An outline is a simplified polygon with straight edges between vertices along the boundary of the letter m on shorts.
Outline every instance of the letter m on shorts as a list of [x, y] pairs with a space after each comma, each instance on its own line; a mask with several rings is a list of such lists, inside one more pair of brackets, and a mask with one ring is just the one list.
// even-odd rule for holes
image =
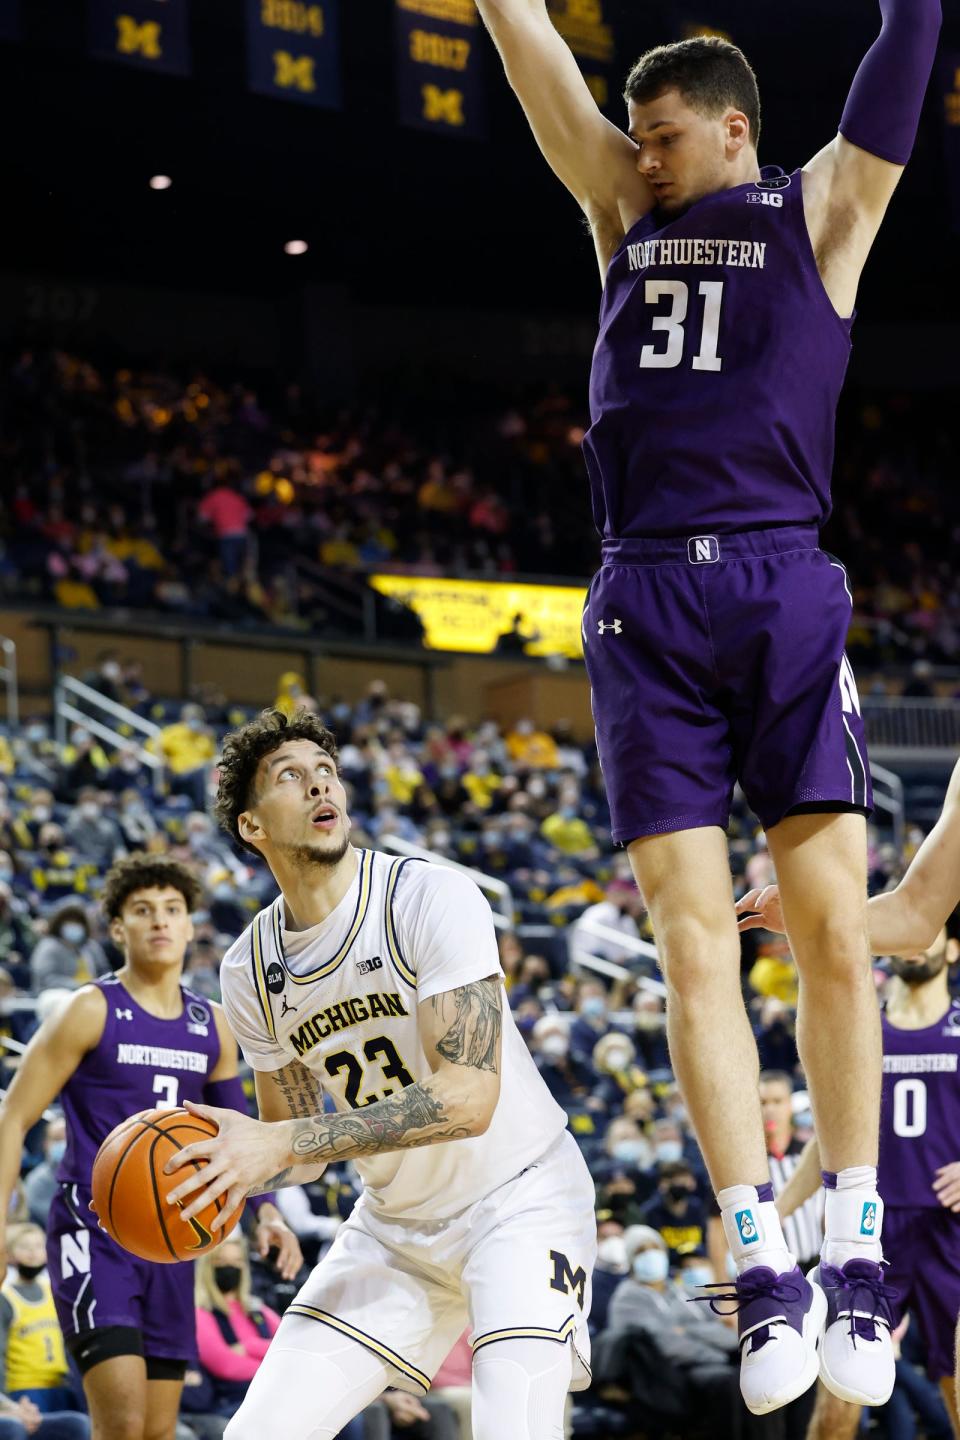
[[575, 1294], [579, 1308], [583, 1309], [586, 1274], [582, 1267], [572, 1268], [568, 1259], [563, 1253], [551, 1250], [550, 1257], [553, 1268], [553, 1275], [550, 1281], [550, 1287], [564, 1294]]
[[91, 1266], [90, 1255], [90, 1233], [86, 1230], [81, 1230], [72, 1234], [68, 1233], [61, 1236], [61, 1269], [64, 1280], [75, 1274], [89, 1274]]

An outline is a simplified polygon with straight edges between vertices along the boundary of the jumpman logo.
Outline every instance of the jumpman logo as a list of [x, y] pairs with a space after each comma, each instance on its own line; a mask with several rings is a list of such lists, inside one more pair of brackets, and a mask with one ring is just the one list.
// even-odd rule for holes
[[289, 1004], [285, 995], [282, 998], [281, 1019], [287, 1012], [295, 1012], [298, 1008]]
[[622, 633], [622, 621], [618, 618], [609, 623], [605, 623], [602, 619], [598, 621], [598, 633], [602, 636], [607, 630], [612, 630], [614, 634], [618, 635]]

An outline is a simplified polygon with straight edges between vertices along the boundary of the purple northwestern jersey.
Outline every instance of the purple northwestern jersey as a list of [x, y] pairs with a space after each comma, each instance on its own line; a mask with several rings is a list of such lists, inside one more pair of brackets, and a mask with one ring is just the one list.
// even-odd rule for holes
[[57, 1174], [61, 1182], [89, 1186], [94, 1158], [104, 1138], [123, 1120], [140, 1110], [178, 1107], [185, 1099], [203, 1103], [203, 1090], [220, 1056], [220, 1041], [210, 1003], [182, 986], [183, 1010], [177, 1019], [160, 1019], [140, 1007], [117, 977], [111, 976], [97, 982], [107, 999], [107, 1016], [99, 1044], [86, 1054], [64, 1087], [60, 1097], [67, 1125], [67, 1148]]
[[673, 220], [654, 210], [632, 228], [610, 261], [590, 382], [591, 427], [584, 441], [595, 523], [605, 539], [727, 533], [785, 525], [820, 526], [829, 514], [836, 406], [849, 357], [851, 321], [839, 318], [820, 280], [805, 221], [800, 171], [788, 176], [769, 166], [759, 181], [706, 196]]
[[900, 1029], [882, 1017], [883, 1071], [878, 1189], [887, 1207], [941, 1207], [932, 1187], [937, 1168], [960, 1160], [960, 1004], [955, 1003], [935, 1025], [921, 1029]]

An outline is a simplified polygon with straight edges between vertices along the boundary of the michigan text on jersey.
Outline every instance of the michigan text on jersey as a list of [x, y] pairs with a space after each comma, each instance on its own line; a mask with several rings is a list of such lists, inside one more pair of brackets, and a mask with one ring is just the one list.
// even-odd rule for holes
[[323, 1039], [333, 1033], [375, 1018], [406, 1017], [409, 1013], [403, 1004], [399, 994], [395, 992], [389, 994], [372, 992], [363, 997], [350, 998], [319, 1011], [302, 1023], [290, 1037], [290, 1041], [299, 1057], [310, 1050]]

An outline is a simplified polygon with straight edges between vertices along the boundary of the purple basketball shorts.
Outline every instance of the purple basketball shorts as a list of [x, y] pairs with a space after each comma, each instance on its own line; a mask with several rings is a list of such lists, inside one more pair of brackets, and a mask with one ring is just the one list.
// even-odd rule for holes
[[86, 1331], [111, 1326], [135, 1327], [142, 1332], [144, 1354], [147, 1358], [192, 1361], [196, 1356], [193, 1265], [189, 1263], [156, 1264], [137, 1259], [99, 1229], [95, 1216], [89, 1209], [90, 1191], [83, 1186], [62, 1184], [52, 1203], [47, 1224], [48, 1270], [61, 1329], [68, 1340]]
[[736, 781], [766, 829], [800, 807], [871, 810], [872, 795], [864, 732], [854, 677], [844, 651], [852, 604], [845, 568], [818, 547], [817, 531], [802, 526], [727, 535], [603, 542], [603, 563], [592, 582], [583, 613], [584, 646], [599, 752], [611, 811], [613, 840], [624, 845], [639, 837], [706, 826], [726, 827]]
[[899, 1319], [908, 1309], [915, 1319], [926, 1345], [928, 1376], [936, 1381], [954, 1374], [954, 1335], [960, 1308], [960, 1216], [946, 1209], [929, 1207], [913, 1208], [887, 1207], [883, 1219], [884, 1256], [889, 1263], [883, 1281], [899, 1291], [893, 1310]]

